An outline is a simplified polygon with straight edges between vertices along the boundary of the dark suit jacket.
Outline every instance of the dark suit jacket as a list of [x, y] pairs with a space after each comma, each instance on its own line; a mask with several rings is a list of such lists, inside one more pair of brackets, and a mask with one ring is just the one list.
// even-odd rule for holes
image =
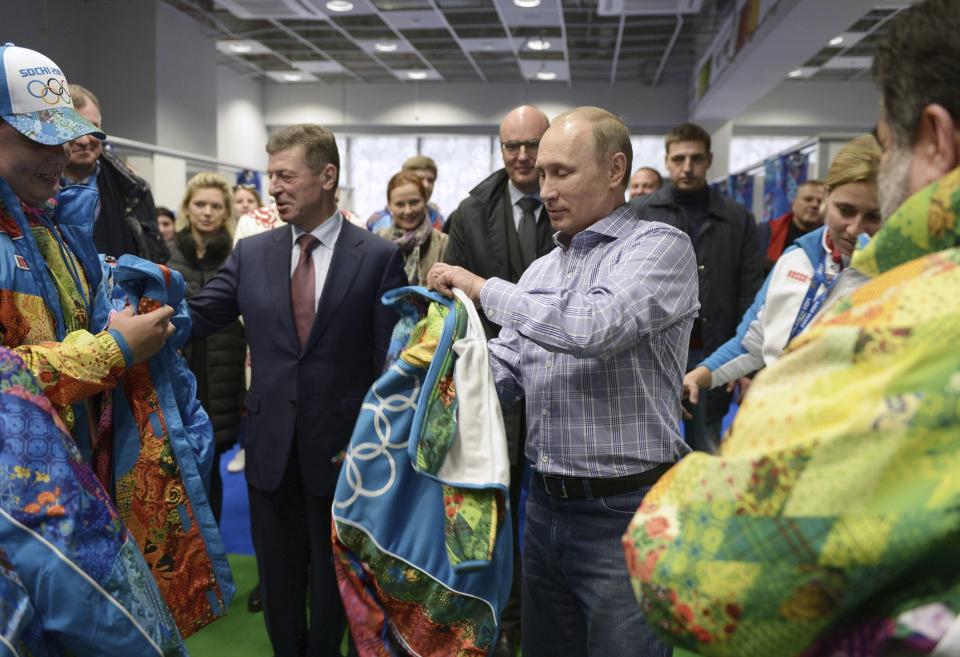
[[[450, 235], [443, 259], [446, 263], [462, 267], [483, 278], [496, 277], [516, 284], [524, 271], [517, 232], [514, 222], [508, 187], [508, 178], [505, 168], [497, 171], [476, 186], [449, 217], [445, 226]], [[552, 239], [553, 231], [544, 209], [537, 226], [538, 243], [537, 258], [550, 252], [554, 246]], [[496, 336], [501, 328], [489, 321], [481, 314], [488, 339]]]
[[316, 318], [306, 348], [301, 352], [293, 320], [290, 297], [292, 229], [288, 226], [241, 239], [219, 273], [189, 300], [195, 336], [206, 336], [243, 315], [252, 362], [252, 382], [243, 402], [247, 412], [246, 439], [246, 479], [251, 486], [261, 490], [275, 490], [281, 482], [295, 438], [304, 481], [313, 494], [331, 498], [339, 472], [338, 455], [347, 446], [365, 394], [383, 369], [390, 336], [398, 317], [380, 303], [384, 292], [407, 284], [400, 250], [393, 244], [344, 220], [321, 296]]

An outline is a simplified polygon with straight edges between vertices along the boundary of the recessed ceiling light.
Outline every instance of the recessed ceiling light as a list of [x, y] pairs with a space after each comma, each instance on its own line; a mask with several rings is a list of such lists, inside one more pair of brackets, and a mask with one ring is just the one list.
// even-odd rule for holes
[[233, 43], [229, 45], [229, 49], [233, 52], [238, 53], [248, 53], [252, 51], [252, 46], [249, 44], [240, 42], [242, 43]]
[[539, 38], [528, 40], [527, 47], [532, 50], [538, 51], [542, 51], [550, 49], [551, 43], [545, 39]]
[[326, 4], [326, 8], [334, 12], [348, 12], [354, 10], [354, 4], [348, 0], [329, 0]]
[[837, 36], [829, 41], [829, 45], [832, 46], [838, 46], [842, 44], [843, 44], [844, 40], [843, 36]]
[[541, 4], [541, 0], [513, 0], [513, 3], [517, 6], [523, 8], [533, 8], [537, 7]]
[[794, 69], [796, 70], [793, 70], [788, 73], [788, 77], [793, 78], [797, 78], [802, 76], [803, 75], [803, 71], [799, 69]]
[[427, 78], [427, 71], [409, 71], [407, 75], [409, 79], [416, 80], [422, 80]]
[[555, 72], [543, 71], [539, 71], [536, 75], [537, 79], [546, 81], [553, 80], [558, 76]]
[[377, 51], [387, 53], [397, 51], [398, 47], [396, 43], [382, 42], [377, 42], [374, 47]]
[[291, 72], [283, 74], [284, 80], [291, 82], [301, 81], [303, 77], [301, 73]]

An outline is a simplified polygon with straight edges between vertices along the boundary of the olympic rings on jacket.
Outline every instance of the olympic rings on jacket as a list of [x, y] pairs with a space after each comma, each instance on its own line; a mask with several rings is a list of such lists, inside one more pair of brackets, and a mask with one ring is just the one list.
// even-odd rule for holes
[[68, 89], [61, 80], [51, 77], [45, 83], [40, 80], [31, 80], [27, 86], [28, 93], [50, 105], [56, 105], [62, 100], [67, 103], [71, 103], [71, 98]]

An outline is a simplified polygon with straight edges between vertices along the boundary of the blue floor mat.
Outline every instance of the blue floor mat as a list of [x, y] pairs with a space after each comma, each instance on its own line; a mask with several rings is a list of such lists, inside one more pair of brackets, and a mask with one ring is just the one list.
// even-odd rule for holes
[[227, 554], [254, 555], [250, 527], [248, 497], [245, 477], [243, 472], [237, 473], [231, 473], [226, 470], [227, 465], [235, 454], [238, 448], [234, 448], [223, 454], [220, 464], [223, 487], [223, 504], [221, 516], [221, 534]]

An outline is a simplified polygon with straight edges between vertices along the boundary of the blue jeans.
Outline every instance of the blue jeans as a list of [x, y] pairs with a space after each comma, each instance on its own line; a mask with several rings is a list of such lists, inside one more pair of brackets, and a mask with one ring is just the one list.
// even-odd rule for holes
[[548, 495], [539, 476], [534, 472], [526, 507], [522, 577], [522, 657], [670, 657], [672, 649], [657, 639], [645, 622], [630, 584], [621, 538], [648, 489], [621, 495], [583, 500], [566, 500]]

